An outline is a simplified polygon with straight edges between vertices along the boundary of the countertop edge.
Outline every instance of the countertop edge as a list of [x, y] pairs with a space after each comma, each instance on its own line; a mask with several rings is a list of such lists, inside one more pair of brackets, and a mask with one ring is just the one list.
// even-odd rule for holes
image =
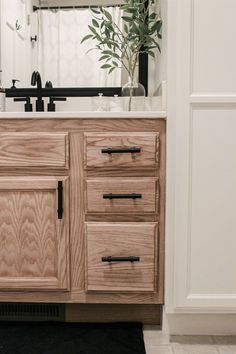
[[0, 112], [0, 120], [3, 119], [91, 119], [89, 118], [98, 119], [166, 119], [167, 115], [166, 111], [144, 111], [140, 112], [140, 111], [129, 112], [125, 111], [119, 112], [102, 112], [86, 111], [74, 112], [29, 112], [28, 113], [22, 112]]

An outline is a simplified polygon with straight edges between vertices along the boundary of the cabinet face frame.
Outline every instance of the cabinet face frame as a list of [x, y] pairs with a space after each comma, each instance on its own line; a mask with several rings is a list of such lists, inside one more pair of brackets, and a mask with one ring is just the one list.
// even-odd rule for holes
[[[1, 271], [4, 274], [4, 259], [5, 257], [6, 276], [0, 275], [0, 290], [7, 290], [69, 290], [69, 265], [68, 261], [69, 223], [69, 177], [42, 177], [16, 176], [14, 177], [0, 177], [0, 204], [3, 203], [0, 215], [0, 220], [8, 236], [3, 236], [8, 254], [1, 254]], [[58, 207], [58, 181], [62, 181], [63, 189], [62, 195], [63, 209], [63, 214], [62, 219], [58, 219], [57, 209]], [[32, 276], [34, 269], [37, 274], [41, 272], [50, 274]], [[36, 259], [30, 259], [33, 251]], [[13, 257], [8, 259], [10, 249]], [[4, 193], [9, 193], [9, 198], [4, 197]], [[7, 226], [7, 221], [12, 216], [11, 222]], [[54, 262], [54, 270], [49, 269]], [[44, 260], [40, 264], [40, 256]], [[41, 222], [40, 217], [46, 218]], [[22, 263], [27, 258], [26, 264]], [[42, 205], [37, 205], [41, 201]], [[12, 264], [8, 264], [12, 259]], [[13, 275], [8, 274], [12, 271]], [[30, 252], [27, 256], [27, 251]]]

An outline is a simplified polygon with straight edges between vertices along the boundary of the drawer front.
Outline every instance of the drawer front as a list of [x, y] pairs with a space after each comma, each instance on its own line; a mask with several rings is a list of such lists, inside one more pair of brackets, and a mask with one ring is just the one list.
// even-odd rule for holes
[[85, 224], [86, 230], [87, 254], [86, 252], [87, 266], [87, 291], [145, 291], [154, 292], [156, 282], [155, 275], [155, 258], [157, 258], [157, 223], [89, 223]]
[[135, 213], [153, 213], [157, 211], [158, 199], [158, 190], [157, 186], [158, 178], [153, 178], [99, 178], [95, 179], [86, 179], [86, 207], [88, 213], [124, 213], [128, 212]]
[[157, 167], [159, 147], [159, 133], [90, 133], [85, 135], [85, 168], [92, 168], [96, 167], [100, 168], [124, 168]]
[[29, 132], [25, 133], [19, 132], [14, 133], [0, 133], [0, 167], [41, 167], [64, 168], [68, 168], [69, 161], [68, 160], [68, 133], [59, 133]]

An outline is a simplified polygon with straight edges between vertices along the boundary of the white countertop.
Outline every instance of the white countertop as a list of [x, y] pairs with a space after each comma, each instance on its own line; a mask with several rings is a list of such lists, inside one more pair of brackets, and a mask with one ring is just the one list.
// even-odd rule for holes
[[85, 111], [63, 111], [59, 112], [0, 112], [0, 119], [74, 119], [79, 118], [77, 119], [102, 118], [104, 119], [109, 118], [123, 118], [127, 119], [132, 118], [144, 118], [155, 119], [166, 118], [166, 111], [136, 111], [130, 112], [126, 111], [114, 112], [107, 112]]

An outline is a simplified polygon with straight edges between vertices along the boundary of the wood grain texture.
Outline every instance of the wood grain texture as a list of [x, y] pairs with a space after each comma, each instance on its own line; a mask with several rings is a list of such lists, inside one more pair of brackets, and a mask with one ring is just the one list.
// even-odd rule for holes
[[71, 164], [70, 173], [70, 181], [71, 185], [70, 194], [70, 213], [71, 217], [70, 224], [70, 246], [71, 268], [71, 286], [74, 291], [84, 291], [85, 287], [85, 254], [84, 225], [85, 212], [84, 211], [84, 183], [83, 179], [84, 175], [83, 166], [83, 135], [78, 133], [74, 134], [71, 134], [70, 139]]
[[160, 299], [159, 301], [158, 293], [154, 292], [96, 292], [85, 292], [85, 290], [71, 289], [71, 292], [65, 291], [60, 291], [56, 290], [44, 291], [46, 290], [39, 287], [38, 291], [29, 289], [25, 289], [25, 291], [17, 290], [0, 290], [0, 301], [7, 302], [42, 302], [65, 303], [73, 303], [104, 304], [161, 304]]
[[[155, 271], [155, 249], [157, 233], [157, 224], [153, 223], [86, 223], [86, 241], [87, 287], [88, 291], [154, 291], [155, 285], [155, 281], [154, 277]], [[102, 262], [102, 257], [108, 256], [123, 257], [135, 256], [140, 257], [140, 262]]]
[[[67, 278], [65, 275], [67, 264], [65, 263], [66, 257], [66, 239], [65, 234], [67, 230], [61, 231], [65, 223], [57, 219], [57, 178], [27, 177], [10, 177], [7, 182], [6, 178], [0, 176], [0, 238], [1, 242], [0, 253], [0, 288], [19, 289], [33, 288], [48, 289], [67, 289]], [[66, 181], [63, 177], [65, 190], [67, 192]], [[65, 206], [66, 208], [66, 198], [64, 198]]]
[[[118, 169], [126, 167], [127, 168], [141, 168], [150, 167], [157, 168], [158, 159], [159, 133], [126, 133], [120, 132], [118, 133], [89, 133], [85, 134], [85, 168], [111, 168]], [[142, 152], [136, 153], [124, 153], [106, 154], [101, 151], [104, 148], [126, 148], [133, 147], [140, 148]]]
[[17, 167], [30, 167], [35, 166], [40, 167], [61, 167], [68, 168], [68, 133], [48, 133], [32, 132], [28, 133], [24, 132], [11, 133], [7, 132], [8, 133], [0, 133], [0, 167], [12, 166]]
[[141, 322], [144, 324], [149, 324], [161, 325], [161, 317], [162, 309], [161, 305], [140, 305], [104, 304], [66, 304], [65, 318], [66, 322], [109, 322]]
[[87, 169], [84, 174], [89, 177], [98, 177], [96, 176], [103, 177], [116, 177], [120, 176], [125, 177], [152, 177], [157, 176], [158, 178], [158, 169], [155, 169], [147, 167], [145, 169], [131, 168], [123, 168], [115, 169], [111, 167], [112, 168], [105, 168], [99, 169], [95, 168], [91, 169]]
[[104, 119], [100, 118], [92, 119], [50, 119], [50, 113], [47, 119], [0, 119], [0, 132], [63, 132], [83, 133], [88, 132], [158, 132], [162, 131], [165, 124], [165, 119], [134, 119], [136, 118], [128, 119], [124, 118], [118, 119]]
[[105, 222], [155, 222], [159, 220], [159, 216], [156, 214], [138, 214], [124, 213], [108, 214], [110, 213], [96, 214], [90, 213], [85, 215], [85, 221], [89, 221], [98, 222], [102, 221]]
[[[89, 304], [134, 304], [141, 306], [145, 304], [158, 304], [163, 303], [164, 283], [164, 219], [165, 211], [164, 207], [165, 197], [165, 119], [60, 119], [52, 119], [47, 119], [18, 119], [12, 120], [0, 119], [0, 131], [5, 133], [16, 132], [27, 133], [37, 132], [53, 133], [58, 132], [69, 133], [70, 141], [70, 169], [66, 170], [62, 167], [43, 167], [39, 166], [23, 167], [0, 167], [0, 176], [6, 176], [6, 187], [12, 185], [14, 177], [9, 178], [9, 176], [21, 176], [23, 189], [24, 183], [31, 185], [28, 180], [35, 176], [40, 176], [40, 183], [54, 177], [56, 181], [61, 176], [69, 174], [70, 186], [70, 208], [64, 207], [68, 213], [66, 219], [71, 213], [70, 230], [70, 243], [65, 250], [70, 249], [70, 269], [71, 291], [58, 290], [58, 288], [48, 288], [44, 279], [42, 284], [38, 283], [38, 291], [35, 284], [34, 289], [27, 288], [29, 284], [27, 278], [25, 291], [15, 288], [5, 288], [0, 291], [0, 301], [50, 302]], [[85, 292], [85, 255], [84, 249], [85, 243], [84, 230], [84, 223], [85, 217], [87, 221], [128, 222], [158, 221], [159, 236], [157, 242], [159, 251], [156, 255], [156, 267], [155, 271], [157, 279], [155, 292]], [[83, 178], [96, 177], [123, 177], [158, 177], [160, 186], [159, 195], [159, 213], [126, 213], [122, 214], [103, 213], [97, 214], [92, 213], [85, 215]], [[110, 134], [116, 132], [159, 133], [159, 161], [158, 168], [151, 168], [147, 167], [134, 170], [125, 168], [113, 169], [114, 168], [84, 170], [83, 160], [84, 154], [84, 147], [83, 134], [91, 132], [106, 132]], [[68, 277], [69, 266], [64, 274], [67, 279], [67, 290], [69, 287]], [[61, 257], [61, 263], [68, 262], [68, 257]], [[37, 183], [34, 183], [33, 187], [37, 189]], [[62, 235], [68, 238], [68, 232]], [[25, 280], [21, 279], [22, 287]]]
[[[158, 189], [158, 179], [149, 177], [143, 178], [124, 178], [114, 177], [112, 178], [105, 178], [87, 179], [85, 188], [86, 190], [86, 209], [87, 213], [127, 213], [125, 212], [134, 213], [153, 213], [157, 212], [158, 198], [159, 194]], [[108, 193], [119, 194], [130, 194], [134, 193], [141, 194], [143, 198], [137, 199], [103, 199], [103, 195]]]

